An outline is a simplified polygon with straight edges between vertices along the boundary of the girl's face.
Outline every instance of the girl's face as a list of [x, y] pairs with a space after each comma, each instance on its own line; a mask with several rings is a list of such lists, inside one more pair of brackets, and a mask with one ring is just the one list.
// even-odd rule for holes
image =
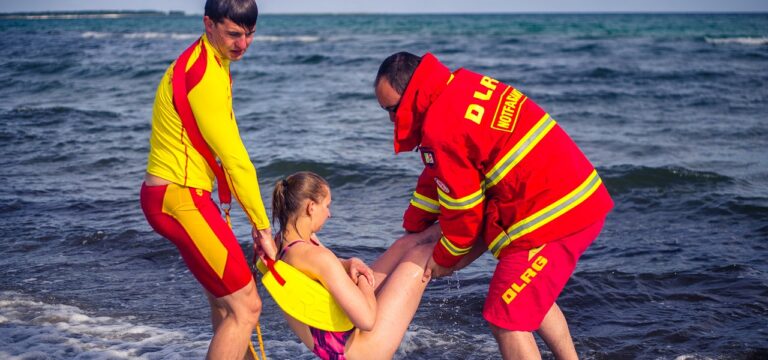
[[330, 208], [332, 200], [330, 189], [326, 189], [327, 191], [327, 195], [321, 199], [319, 203], [313, 202], [315, 201], [310, 201], [310, 214], [312, 226], [312, 231], [317, 232], [322, 229], [323, 226], [327, 219], [331, 217], [331, 212]]

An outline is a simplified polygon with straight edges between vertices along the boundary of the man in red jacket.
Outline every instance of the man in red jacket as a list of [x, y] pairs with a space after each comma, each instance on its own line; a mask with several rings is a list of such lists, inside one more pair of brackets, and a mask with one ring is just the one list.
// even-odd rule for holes
[[419, 149], [424, 166], [409, 206], [405, 213], [403, 226], [407, 231], [416, 232], [439, 220], [443, 233], [428, 264], [425, 276], [442, 277], [467, 265], [487, 248], [499, 261], [491, 281], [483, 311], [505, 359], [540, 357], [532, 332], [536, 330], [557, 358], [577, 358], [565, 318], [555, 302], [573, 271], [580, 256], [598, 235], [613, 202], [593, 166], [553, 118], [517, 89], [492, 78], [463, 69], [452, 72], [429, 53], [421, 57], [402, 51], [391, 56], [382, 63], [375, 81], [376, 98], [395, 124], [394, 144], [396, 153]]

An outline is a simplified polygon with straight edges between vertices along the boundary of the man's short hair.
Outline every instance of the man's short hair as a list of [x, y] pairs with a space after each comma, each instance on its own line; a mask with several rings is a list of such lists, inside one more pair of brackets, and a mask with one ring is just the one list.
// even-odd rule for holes
[[215, 22], [220, 23], [226, 19], [228, 19], [240, 26], [247, 29], [252, 29], [256, 24], [258, 16], [258, 8], [255, 0], [207, 0], [205, 6], [205, 16], [207, 16]]
[[398, 52], [385, 59], [380, 66], [373, 86], [377, 87], [382, 78], [386, 78], [389, 83], [398, 94], [402, 95], [406, 89], [410, 80], [421, 61], [421, 57], [408, 52]]

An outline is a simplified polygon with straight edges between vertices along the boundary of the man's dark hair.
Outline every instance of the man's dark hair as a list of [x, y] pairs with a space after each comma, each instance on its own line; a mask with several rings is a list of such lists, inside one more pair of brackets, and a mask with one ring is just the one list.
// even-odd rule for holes
[[421, 57], [408, 52], [398, 52], [386, 58], [380, 66], [373, 86], [377, 87], [382, 78], [386, 78], [389, 83], [398, 94], [402, 95], [406, 89], [408, 84], [421, 60]]
[[258, 16], [258, 8], [255, 0], [207, 0], [205, 6], [205, 15], [212, 19], [215, 23], [220, 23], [227, 19], [244, 28], [248, 29], [252, 29], [256, 24]]

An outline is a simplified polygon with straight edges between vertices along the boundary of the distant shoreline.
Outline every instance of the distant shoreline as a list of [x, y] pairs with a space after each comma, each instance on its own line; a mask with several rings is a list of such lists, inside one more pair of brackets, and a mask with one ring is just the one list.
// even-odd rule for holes
[[139, 16], [185, 16], [184, 11], [172, 11], [166, 12], [149, 10], [127, 11], [114, 11], [100, 10], [98, 11], [59, 11], [37, 12], [26, 12], [0, 13], [0, 19], [108, 19]]
[[[570, 15], [583, 16], [606, 15], [610, 16], [637, 15], [691, 15], [695, 16], [718, 15], [768, 15], [768, 12], [740, 12], [736, 11], [726, 12], [709, 12], [703, 11], [673, 12], [554, 12], [503, 12], [495, 13], [479, 12], [459, 13], [443, 12], [425, 13], [402, 13], [398, 12], [376, 13], [358, 13], [354, 12], [332, 13], [303, 13], [299, 12], [277, 13], [263, 13], [267, 16], [496, 16], [511, 15], [534, 16], [553, 16]], [[170, 16], [203, 16], [199, 14], [188, 14], [183, 11], [175, 10], [168, 11], [146, 10], [92, 10], [88, 11], [57, 11], [0, 13], [0, 19], [42, 20], [49, 19], [113, 19], [117, 18], [155, 16], [159, 17]]]

